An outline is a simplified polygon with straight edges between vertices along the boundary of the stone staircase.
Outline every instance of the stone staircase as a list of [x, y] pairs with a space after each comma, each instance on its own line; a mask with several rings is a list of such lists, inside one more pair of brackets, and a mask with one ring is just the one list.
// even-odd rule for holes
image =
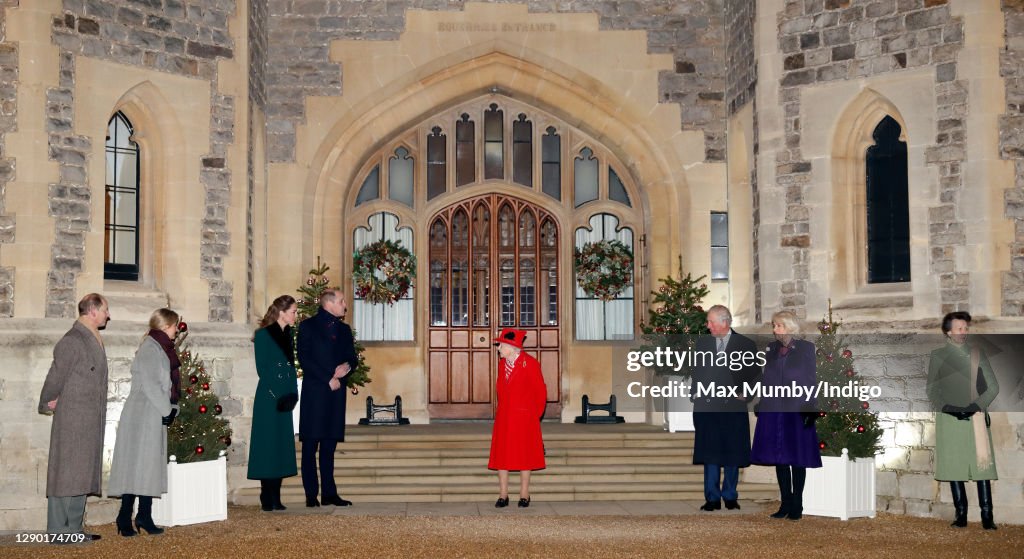
[[[495, 500], [497, 492], [497, 474], [487, 469], [491, 427], [489, 423], [471, 423], [380, 427], [348, 426], [346, 438], [336, 454], [335, 478], [340, 495], [355, 502], [466, 502]], [[680, 500], [703, 500], [702, 466], [692, 464], [693, 433], [669, 433], [653, 426], [632, 424], [604, 425], [543, 424], [547, 469], [533, 473], [530, 494], [538, 500], [553, 501]], [[775, 484], [741, 483], [739, 489], [742, 499], [767, 499], [778, 498]], [[303, 504], [304, 497], [300, 476], [285, 479], [282, 489], [282, 501], [286, 504]], [[235, 492], [233, 501], [237, 504], [258, 505], [259, 488], [246, 488]], [[518, 492], [518, 474], [511, 473], [510, 493]]]

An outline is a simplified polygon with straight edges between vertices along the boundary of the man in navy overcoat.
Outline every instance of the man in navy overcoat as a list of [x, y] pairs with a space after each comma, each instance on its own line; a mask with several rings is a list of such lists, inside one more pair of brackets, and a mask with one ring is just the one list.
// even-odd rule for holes
[[[695, 349], [705, 359], [693, 369], [691, 395], [694, 405], [695, 444], [692, 462], [704, 465], [705, 504], [700, 508], [706, 512], [721, 509], [723, 499], [728, 509], [739, 509], [737, 487], [740, 468], [750, 466], [750, 434], [747, 404], [752, 398], [744, 397], [743, 382], [754, 384], [760, 375], [760, 368], [756, 364], [756, 343], [731, 329], [732, 315], [726, 307], [716, 304], [707, 311], [707, 325], [712, 335], [698, 338]], [[713, 388], [714, 392], [697, 395], [698, 387], [708, 390]]]
[[[301, 471], [307, 507], [321, 506], [317, 499], [318, 490], [324, 505], [347, 506], [353, 504], [338, 495], [334, 478], [334, 456], [337, 443], [344, 440], [346, 404], [346, 376], [356, 369], [358, 362], [351, 328], [341, 320], [347, 312], [347, 305], [343, 294], [337, 289], [327, 289], [320, 295], [320, 308], [317, 314], [301, 322], [298, 334], [298, 354], [303, 373], [301, 396], [299, 434], [302, 445]], [[319, 481], [317, 475], [317, 453], [319, 449]]]

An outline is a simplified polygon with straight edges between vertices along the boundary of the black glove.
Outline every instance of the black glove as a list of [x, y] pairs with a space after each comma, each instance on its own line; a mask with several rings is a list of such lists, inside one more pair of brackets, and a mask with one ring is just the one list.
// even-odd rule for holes
[[276, 403], [277, 412], [289, 412], [293, 410], [298, 402], [298, 393], [288, 393], [279, 398]]
[[800, 412], [803, 419], [803, 425], [806, 427], [813, 427], [819, 416], [818, 412], [813, 412], [809, 411], [807, 412]]
[[950, 415], [960, 420], [966, 420], [973, 416], [975, 412], [979, 410], [976, 404], [972, 404], [966, 407], [953, 406], [948, 404], [943, 406], [941, 410], [942, 412]]
[[178, 412], [178, 408], [172, 408], [172, 409], [169, 415], [162, 418], [162, 424], [165, 426], [171, 426]]

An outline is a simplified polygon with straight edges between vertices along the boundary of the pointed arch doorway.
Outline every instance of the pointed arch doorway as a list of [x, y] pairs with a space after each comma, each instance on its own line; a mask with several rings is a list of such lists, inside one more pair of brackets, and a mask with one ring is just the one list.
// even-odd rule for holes
[[431, 217], [429, 227], [429, 294], [427, 327], [429, 343], [427, 362], [429, 399], [428, 410], [432, 419], [493, 419], [496, 396], [494, 392], [497, 356], [492, 340], [502, 328], [511, 327], [527, 331], [525, 350], [540, 361], [547, 386], [547, 417], [559, 417], [561, 412], [560, 333], [559, 266], [560, 226], [554, 215], [540, 206], [509, 195], [492, 193], [460, 201], [444, 208]]

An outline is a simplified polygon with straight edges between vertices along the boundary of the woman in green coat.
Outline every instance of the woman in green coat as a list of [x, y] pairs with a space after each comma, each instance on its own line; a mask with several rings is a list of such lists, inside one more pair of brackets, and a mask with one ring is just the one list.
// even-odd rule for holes
[[996, 377], [984, 352], [966, 342], [971, 318], [967, 312], [949, 312], [942, 321], [942, 330], [947, 339], [946, 345], [931, 352], [927, 388], [928, 395], [936, 411], [936, 480], [950, 482], [955, 511], [954, 527], [965, 527], [967, 523], [967, 500], [964, 481], [972, 480], [977, 481], [980, 511], [983, 528], [995, 530], [992, 505], [991, 480], [997, 479], [997, 475], [987, 409], [996, 397], [999, 390]]
[[296, 320], [297, 306], [295, 299], [288, 295], [282, 295], [273, 301], [254, 336], [255, 358], [259, 379], [254, 402], [247, 478], [261, 480], [260, 502], [263, 511], [286, 510], [280, 498], [282, 478], [297, 475], [295, 442], [292, 411], [297, 401], [297, 378], [294, 363], [292, 328]]

